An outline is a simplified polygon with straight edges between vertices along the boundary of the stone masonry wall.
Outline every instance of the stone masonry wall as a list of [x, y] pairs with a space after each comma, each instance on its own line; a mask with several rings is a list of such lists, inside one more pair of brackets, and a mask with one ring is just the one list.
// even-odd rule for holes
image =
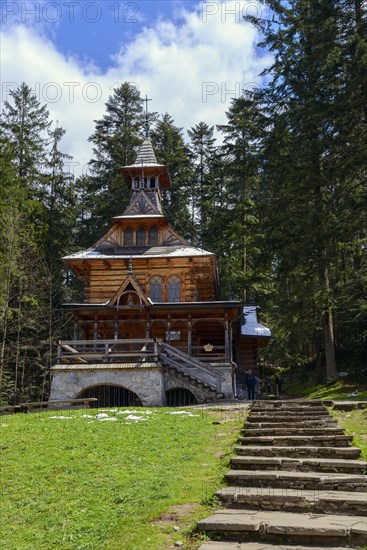
[[121, 386], [135, 393], [140, 399], [144, 406], [160, 406], [164, 405], [163, 369], [160, 365], [150, 366], [141, 366], [134, 368], [124, 368], [114, 364], [114, 368], [105, 368], [101, 369], [99, 365], [92, 365], [87, 369], [80, 368], [76, 365], [69, 365], [69, 369], [58, 370], [57, 366], [53, 368], [50, 400], [64, 400], [70, 398], [77, 398], [80, 393], [85, 389], [89, 387], [101, 385], [112, 385]]

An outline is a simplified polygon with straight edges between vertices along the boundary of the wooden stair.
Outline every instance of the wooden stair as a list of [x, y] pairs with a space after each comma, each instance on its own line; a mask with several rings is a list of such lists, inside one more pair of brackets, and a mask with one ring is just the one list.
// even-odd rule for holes
[[166, 343], [162, 342], [160, 348], [159, 358], [162, 365], [167, 368], [172, 368], [184, 376], [192, 383], [195, 385], [200, 385], [209, 391], [213, 392], [213, 396], [222, 397], [222, 392], [221, 385], [223, 380], [221, 375], [213, 368], [196, 358], [192, 357], [178, 349]]
[[351, 447], [352, 436], [346, 436], [336, 424], [320, 401], [279, 401], [272, 403], [255, 402], [245, 425], [235, 457], [231, 461], [231, 470], [225, 475], [228, 485], [216, 493], [225, 508], [198, 522], [198, 529], [217, 540], [202, 545], [199, 550], [294, 550], [327, 548], [335, 550], [360, 547], [367, 542], [367, 463], [358, 459], [360, 455], [360, 449]]

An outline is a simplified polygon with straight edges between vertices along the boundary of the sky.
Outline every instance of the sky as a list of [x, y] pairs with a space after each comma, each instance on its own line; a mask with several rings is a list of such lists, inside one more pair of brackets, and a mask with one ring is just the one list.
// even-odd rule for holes
[[25, 82], [31, 87], [41, 104], [47, 103], [53, 124], [62, 126], [66, 131], [62, 144], [62, 151], [73, 156], [69, 169], [76, 174], [87, 173], [87, 164], [93, 154], [88, 138], [93, 132], [96, 119], [103, 117], [106, 102], [116, 86], [127, 81], [137, 86], [143, 96], [150, 97], [149, 108], [162, 114], [167, 112], [173, 117], [175, 124], [186, 130], [202, 121], [212, 125], [225, 123], [225, 113], [234, 97], [240, 97], [242, 89], [252, 89], [261, 85], [260, 72], [271, 64], [270, 55], [258, 48], [259, 37], [256, 30], [242, 19], [244, 15], [266, 15], [262, 6], [254, 1], [207, 1], [203, 2], [159, 0], [101, 0], [97, 1], [81, 0], [3, 0], [1, 6], [0, 58], [1, 84], [0, 104], [10, 99], [10, 91]]

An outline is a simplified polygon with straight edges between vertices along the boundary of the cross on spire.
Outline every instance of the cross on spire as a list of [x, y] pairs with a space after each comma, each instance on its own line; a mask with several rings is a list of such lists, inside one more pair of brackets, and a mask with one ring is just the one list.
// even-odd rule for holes
[[147, 139], [149, 136], [149, 131], [148, 112], [148, 101], [150, 101], [153, 99], [148, 98], [146, 94], [145, 99], [143, 99], [143, 102], [145, 102], [145, 138]]

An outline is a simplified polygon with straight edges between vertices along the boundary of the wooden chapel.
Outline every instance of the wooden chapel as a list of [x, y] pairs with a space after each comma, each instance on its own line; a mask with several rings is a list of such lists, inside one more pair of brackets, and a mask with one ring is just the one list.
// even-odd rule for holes
[[184, 405], [234, 397], [236, 393], [236, 373], [249, 369], [256, 371], [257, 349], [270, 338], [270, 330], [257, 322], [255, 306], [245, 306], [239, 301], [219, 301], [216, 259], [213, 253], [192, 246], [169, 225], [161, 206], [161, 191], [172, 187], [167, 167], [158, 163], [150, 140], [147, 135], [133, 164], [122, 169], [126, 187], [131, 193], [130, 203], [122, 215], [113, 218], [110, 230], [96, 243], [88, 249], [62, 258], [67, 266], [84, 284], [84, 302], [63, 306], [74, 315], [74, 335], [72, 340], [59, 342], [57, 364], [52, 367], [51, 399], [64, 399], [80, 397], [97, 397], [99, 406], [138, 406]]

